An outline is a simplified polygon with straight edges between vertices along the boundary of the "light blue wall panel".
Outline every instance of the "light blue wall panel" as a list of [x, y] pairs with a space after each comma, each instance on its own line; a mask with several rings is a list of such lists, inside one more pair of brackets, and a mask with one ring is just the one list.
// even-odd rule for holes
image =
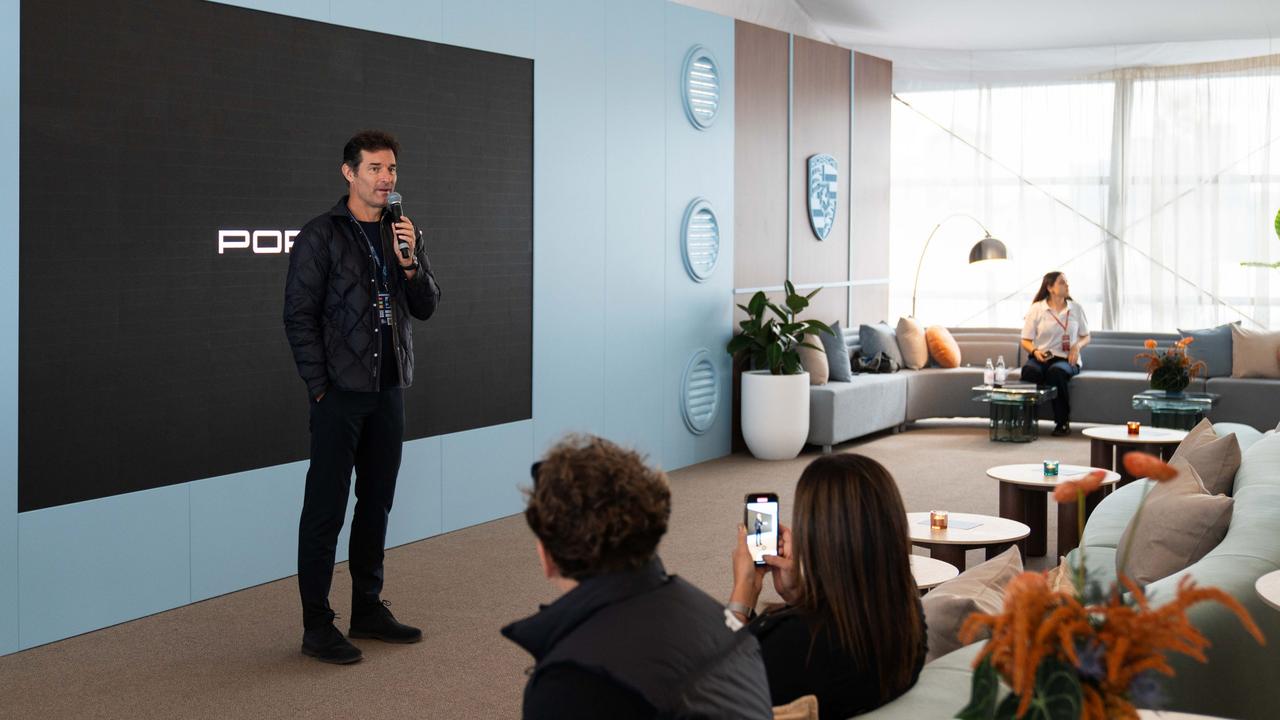
[[303, 497], [307, 462], [299, 462], [203, 480], [190, 483], [191, 513], [191, 596], [197, 601], [294, 574], [297, 567], [297, 524]]
[[190, 601], [189, 485], [181, 485], [22, 513], [19, 517], [19, 541], [20, 647], [26, 648], [180, 606]]
[[[18, 550], [17, 483], [18, 300], [19, 296], [18, 262], [19, 250], [16, 222], [19, 211], [19, 160], [0, 165], [0, 213], [11, 219], [9, 231], [0, 235], [0, 655], [18, 649]], [[19, 114], [19, 0], [0, 0], [0, 139], [1, 155], [12, 159], [21, 157], [18, 142]]]
[[397, 546], [439, 534], [443, 531], [443, 489], [442, 480], [443, 466], [442, 437], [424, 438], [405, 443], [402, 460], [402, 469], [398, 479], [394, 505], [391, 513], [386, 541], [387, 548]]
[[375, 4], [356, 0], [332, 0], [328, 21], [333, 24], [437, 42], [441, 41], [443, 0], [381, 0]]
[[[732, 329], [734, 125], [734, 23], [731, 19], [670, 3], [666, 7], [666, 183], [667, 189], [666, 236], [666, 346], [662, 392], [666, 404], [665, 421], [666, 436], [665, 459], [668, 468], [677, 468], [725, 455], [730, 452], [730, 418], [731, 362], [724, 350]], [[681, 221], [688, 202], [698, 196], [708, 199], [716, 211], [721, 233], [721, 252], [714, 275], [704, 283], [692, 282], [684, 268], [679, 239]], [[721, 108], [710, 129], [698, 130], [686, 119], [680, 95], [680, 73], [688, 49], [699, 44], [712, 50], [721, 72]], [[680, 411], [680, 380], [688, 359], [700, 348], [707, 349], [720, 372], [720, 403], [715, 424], [703, 435], [695, 436], [686, 429]]]
[[529, 470], [533, 457], [533, 424], [530, 420], [513, 423], [448, 435], [443, 438], [443, 464], [445, 481], [443, 489], [444, 531], [450, 531], [520, 512], [525, 504], [520, 488], [530, 484]]
[[566, 431], [604, 433], [605, 212], [605, 94], [604, 4], [588, 0], [545, 0], [538, 3], [536, 59], [534, 69], [535, 96], [534, 175], [534, 366], [533, 407], [535, 422], [534, 446], [539, 454]]
[[664, 209], [665, 205], [665, 43], [665, 3], [661, 0], [617, 0], [606, 5], [606, 141], [605, 186], [606, 190], [604, 367], [605, 437], [648, 454], [653, 461], [663, 465], [663, 395], [655, 390], [662, 387], [665, 338], [663, 305], [660, 301], [665, 283]]
[[534, 31], [535, 25], [535, 8], [541, 13], [545, 0], [534, 2], [530, 0], [444, 0], [442, 16], [442, 42], [453, 45], [524, 57], [533, 57], [535, 45]]

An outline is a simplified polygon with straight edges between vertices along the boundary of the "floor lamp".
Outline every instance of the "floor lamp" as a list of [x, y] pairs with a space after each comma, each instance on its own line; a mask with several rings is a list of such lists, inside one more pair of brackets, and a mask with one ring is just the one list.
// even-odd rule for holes
[[969, 263], [973, 264], [990, 260], [1002, 260], [1007, 259], [1007, 249], [1003, 242], [993, 237], [988, 229], [982, 223], [972, 216], [964, 213], [954, 213], [941, 220], [932, 230], [920, 255], [915, 273], [915, 277], [913, 285], [911, 316], [916, 317], [916, 311], [919, 277], [925, 255], [934, 236], [942, 225], [955, 218], [967, 218], [981, 227], [984, 233], [984, 237], [974, 244], [969, 253]]

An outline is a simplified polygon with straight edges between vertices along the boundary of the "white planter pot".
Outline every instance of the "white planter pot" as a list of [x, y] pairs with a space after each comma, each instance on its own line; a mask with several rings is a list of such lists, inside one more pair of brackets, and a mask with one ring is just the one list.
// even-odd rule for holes
[[807, 439], [809, 424], [810, 381], [808, 372], [793, 375], [772, 375], [766, 370], [744, 372], [742, 376], [742, 393], [741, 424], [745, 441], [754, 456], [766, 460], [784, 460], [796, 458]]

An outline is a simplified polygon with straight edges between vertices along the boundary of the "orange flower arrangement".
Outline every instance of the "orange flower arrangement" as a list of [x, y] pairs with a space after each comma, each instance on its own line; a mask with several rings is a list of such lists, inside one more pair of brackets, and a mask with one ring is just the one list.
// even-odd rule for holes
[[1179, 393], [1196, 377], [1208, 367], [1201, 361], [1194, 361], [1187, 355], [1186, 348], [1194, 341], [1194, 337], [1186, 336], [1177, 341], [1165, 352], [1156, 352], [1158, 344], [1154, 339], [1146, 339], [1144, 346], [1149, 352], [1139, 353], [1135, 358], [1135, 362], [1146, 361], [1145, 369], [1153, 389]]
[[[1105, 602], [1084, 604], [1083, 546], [1073, 592], [1051, 591], [1044, 573], [1024, 572], [1007, 585], [1003, 613], [969, 615], [962, 627], [959, 639], [967, 644], [988, 630], [992, 637], [976, 658], [970, 703], [956, 716], [965, 720], [1027, 716], [1034, 706], [1036, 718], [1138, 718], [1132, 699], [1151, 694], [1155, 677], [1175, 674], [1165, 655], [1172, 651], [1206, 662], [1204, 650], [1210, 643], [1188, 620], [1186, 610], [1203, 601], [1217, 601], [1232, 611], [1259, 644], [1266, 644], [1262, 633], [1239, 601], [1217, 588], [1200, 588], [1187, 576], [1180, 581], [1173, 601], [1152, 609], [1142, 588], [1122, 574]], [[1125, 468], [1133, 475], [1163, 482], [1177, 477], [1177, 469], [1150, 454], [1131, 452], [1124, 457]], [[1061, 482], [1054, 492], [1057, 502], [1080, 502], [1079, 522], [1083, 525], [1084, 496], [1100, 488], [1105, 472], [1095, 471], [1078, 479]], [[1005, 679], [1013, 692], [997, 706], [998, 676]], [[1133, 522], [1138, 523], [1146, 498], [1145, 489]], [[1129, 549], [1123, 548], [1120, 568]], [[1130, 594], [1125, 600], [1121, 586]]]

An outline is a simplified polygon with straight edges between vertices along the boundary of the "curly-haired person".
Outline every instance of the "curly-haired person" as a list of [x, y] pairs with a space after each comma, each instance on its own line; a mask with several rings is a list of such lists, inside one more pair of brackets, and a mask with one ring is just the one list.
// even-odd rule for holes
[[550, 450], [541, 462], [534, 464], [525, 517], [533, 534], [544, 575], [564, 594], [534, 615], [503, 628], [503, 634], [532, 654], [535, 662], [524, 693], [523, 718], [531, 719], [697, 717], [772, 718], [767, 681], [758, 643], [749, 633], [734, 633], [726, 627], [722, 605], [698, 589], [666, 571], [655, 550], [667, 529], [671, 502], [666, 474], [648, 467], [640, 455], [597, 437], [570, 437]]

